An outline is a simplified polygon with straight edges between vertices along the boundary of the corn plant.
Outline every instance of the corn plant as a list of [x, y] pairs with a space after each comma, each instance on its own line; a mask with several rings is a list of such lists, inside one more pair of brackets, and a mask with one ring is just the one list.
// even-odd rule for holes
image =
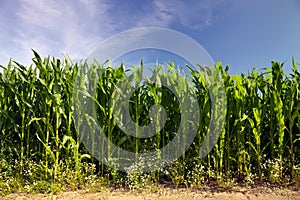
[[[144, 77], [140, 76], [143, 62], [137, 67], [128, 67], [124, 64], [114, 67], [108, 63], [100, 64], [96, 62], [91, 65], [84, 62], [73, 63], [70, 58], [59, 59], [50, 57], [42, 58], [35, 51], [32, 64], [26, 67], [12, 60], [5, 66], [1, 66], [0, 81], [0, 159], [4, 160], [1, 165], [0, 171], [18, 177], [24, 185], [28, 180], [28, 163], [38, 163], [34, 171], [41, 174], [33, 176], [42, 181], [48, 181], [54, 184], [59, 181], [66, 170], [73, 170], [79, 185], [84, 179], [84, 162], [97, 166], [96, 172], [102, 176], [111, 178], [115, 183], [127, 175], [116, 170], [112, 166], [119, 167], [122, 160], [120, 148], [132, 152], [138, 159], [139, 154], [160, 149], [172, 141], [177, 135], [182, 119], [189, 125], [197, 128], [197, 133], [190, 147], [176, 162], [176, 166], [173, 170], [182, 170], [178, 173], [166, 174], [168, 168], [158, 170], [150, 174], [152, 181], [171, 176], [175, 180], [191, 176], [191, 172], [196, 173], [195, 159], [201, 168], [202, 178], [196, 178], [203, 182], [207, 180], [216, 180], [219, 184], [226, 179], [247, 181], [257, 174], [254, 180], [265, 181], [271, 180], [279, 182], [281, 178], [289, 176], [298, 181], [296, 168], [299, 163], [300, 123], [299, 85], [300, 81], [299, 65], [293, 58], [291, 73], [286, 75], [283, 71], [285, 65], [278, 62], [272, 62], [270, 68], [249, 70], [248, 74], [229, 74], [229, 65], [224, 68], [220, 62], [213, 67], [193, 69], [189, 68], [191, 74], [185, 74], [173, 63], [155, 66], [148, 79], [140, 84]], [[127, 103], [131, 122], [135, 124], [132, 129], [133, 135], [128, 135], [117, 120], [125, 117], [116, 108], [125, 102], [116, 101], [123, 95], [131, 93]], [[178, 97], [189, 103], [191, 99], [183, 94], [189, 90], [197, 97], [199, 113], [198, 124], [194, 124], [181, 115], [183, 111], [193, 112], [195, 109], [180, 103]], [[213, 149], [208, 149], [210, 141], [204, 139], [210, 128], [210, 123], [222, 127], [214, 132], [220, 136]], [[147, 138], [140, 138], [140, 127], [146, 126], [155, 120], [155, 135]], [[101, 130], [113, 145], [103, 145], [104, 141], [97, 141], [97, 134], [87, 134], [93, 129]], [[151, 110], [162, 111], [162, 106], [166, 114], [164, 123], [159, 122], [159, 115], [153, 114]], [[186, 145], [188, 137], [183, 136], [177, 145]], [[136, 165], [141, 171], [143, 162], [136, 159]], [[172, 84], [178, 86], [175, 92], [168, 88]], [[162, 160], [161, 152], [157, 150], [156, 159]], [[88, 106], [88, 102], [96, 106], [94, 111]], [[192, 87], [188, 87], [187, 80], [192, 80]], [[102, 160], [96, 160], [98, 153], [102, 155]], [[197, 158], [203, 152], [208, 152], [204, 157]], [[85, 142], [89, 142], [91, 149], [85, 147]], [[226, 96], [226, 101], [221, 100], [220, 95]], [[222, 111], [222, 106], [226, 106], [227, 112]], [[279, 177], [273, 178], [275, 170]], [[113, 163], [108, 168], [104, 163]], [[277, 163], [273, 170], [271, 163]], [[214, 119], [219, 119], [215, 122], [210, 122]], [[132, 93], [131, 88], [136, 88]], [[75, 106], [80, 105], [80, 110]], [[224, 87], [224, 91], [219, 88]]]

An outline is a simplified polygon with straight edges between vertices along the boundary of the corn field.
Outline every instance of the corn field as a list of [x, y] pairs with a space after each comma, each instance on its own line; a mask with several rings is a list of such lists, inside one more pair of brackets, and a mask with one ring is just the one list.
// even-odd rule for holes
[[[62, 187], [80, 187], [84, 184], [91, 185], [87, 177], [98, 177], [105, 182], [125, 184], [136, 187], [146, 178], [148, 182], [155, 183], [164, 178], [177, 186], [183, 184], [194, 188], [213, 180], [219, 183], [228, 181], [252, 184], [263, 182], [295, 184], [300, 181], [300, 82], [299, 65], [293, 60], [290, 74], [284, 74], [283, 69], [284, 64], [272, 62], [270, 68], [266, 68], [261, 72], [254, 68], [246, 74], [229, 75], [229, 66], [223, 67], [221, 63], [216, 63], [214, 69], [224, 82], [227, 104], [227, 112], [223, 114], [225, 123], [217, 143], [209, 154], [203, 158], [199, 158], [199, 153], [204, 137], [208, 130], [211, 117], [211, 101], [207, 82], [201, 71], [189, 68], [194, 91], [197, 97], [200, 115], [196, 136], [187, 151], [176, 161], [164, 168], [150, 173], [140, 174], [124, 173], [107, 166], [93, 156], [93, 150], [87, 149], [82, 143], [74, 118], [74, 100], [82, 98], [82, 93], [74, 93], [75, 80], [84, 85], [85, 79], [77, 80], [79, 72], [92, 76], [100, 74], [99, 81], [89, 86], [95, 88], [95, 95], [91, 97], [96, 105], [96, 118], [109, 141], [121, 148], [137, 154], [154, 150], [165, 146], [175, 137], [181, 120], [181, 106], [172, 91], [153, 83], [138, 87], [131, 96], [129, 105], [131, 119], [140, 126], [150, 123], [149, 110], [152, 105], [160, 103], [167, 113], [165, 125], [156, 135], [148, 138], [141, 138], [128, 135], [118, 126], [113, 116], [111, 97], [113, 97], [118, 81], [127, 76], [125, 64], [114, 68], [95, 63], [88, 72], [84, 62], [72, 63], [69, 58], [59, 59], [50, 57], [42, 58], [34, 51], [33, 65], [27, 67], [11, 60], [7, 66], [1, 66], [0, 85], [0, 191], [12, 191], [32, 185], [42, 191], [58, 183]], [[169, 63], [168, 68], [172, 76], [178, 76], [179, 72], [174, 67], [174, 63]], [[118, 160], [111, 159], [108, 153], [106, 160], [118, 166]], [[109, 146], [103, 146], [107, 151], [119, 155]]]

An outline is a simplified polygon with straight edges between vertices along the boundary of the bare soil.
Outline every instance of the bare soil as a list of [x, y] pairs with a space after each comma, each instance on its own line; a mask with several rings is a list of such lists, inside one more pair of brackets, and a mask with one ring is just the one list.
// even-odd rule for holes
[[213, 200], [300, 200], [300, 192], [299, 188], [281, 189], [273, 189], [262, 187], [251, 188], [241, 187], [234, 187], [229, 189], [209, 188], [204, 188], [193, 190], [189, 189], [189, 190], [181, 188], [179, 189], [165, 188], [156, 192], [136, 192], [130, 191], [114, 190], [98, 192], [88, 192], [84, 190], [70, 191], [65, 191], [60, 193], [56, 195], [50, 194], [38, 194], [18, 193], [10, 194], [6, 196], [0, 198], [6, 200], [10, 199], [23, 200], [35, 199], [48, 200], [52, 199], [71, 200], [83, 200], [81, 199], [102, 200], [147, 200], [168, 199], [172, 200], [181, 199], [188, 200], [197, 199], [202, 200], [206, 199]]

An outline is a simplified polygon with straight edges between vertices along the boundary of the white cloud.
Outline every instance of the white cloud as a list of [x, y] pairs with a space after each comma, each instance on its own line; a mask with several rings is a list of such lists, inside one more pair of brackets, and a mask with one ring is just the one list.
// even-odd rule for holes
[[[109, 1], [80, 0], [76, 2], [65, 0], [46, 1], [34, 0], [20, 0], [20, 6], [17, 12], [17, 16], [19, 20], [18, 24], [20, 27], [17, 32], [17, 37], [12, 40], [20, 44], [24, 49], [28, 50], [32, 48], [40, 52], [43, 56], [49, 54], [59, 56], [58, 54], [63, 53], [70, 55], [71, 58], [76, 59], [85, 58], [90, 52], [101, 41], [112, 34], [131, 28], [149, 26], [156, 26], [167, 27], [169, 22], [172, 20], [172, 16], [162, 10], [157, 9], [157, 7], [153, 8], [150, 1], [149, 7], [141, 5], [142, 11], [127, 12], [134, 5], [127, 5]], [[122, 6], [128, 6], [125, 8]]]
[[191, 29], [201, 29], [213, 22], [215, 15], [215, 8], [222, 4], [225, 0], [218, 0], [214, 1], [206, 0], [166, 1], [162, 0], [146, 1], [135, 3], [133, 1], [126, 3], [120, 0], [79, 0], [75, 1], [63, 0], [53, 0], [49, 1], [39, 0], [19, 0], [18, 6], [10, 6], [11, 12], [14, 18], [13, 27], [11, 25], [13, 21], [0, 21], [1, 27], [6, 27], [10, 29], [0, 33], [0, 43], [2, 44], [8, 41], [10, 49], [5, 51], [13, 58], [17, 58], [22, 62], [31, 58], [32, 56], [30, 49], [34, 49], [43, 56], [51, 55], [56, 56], [61, 56], [61, 53], [67, 54], [73, 59], [79, 59], [86, 58], [93, 49], [102, 41], [113, 34], [132, 28], [150, 26], [156, 26], [168, 28], [178, 24]]
[[28, 0], [21, 0], [20, 3], [20, 9], [17, 15], [22, 19], [24, 23], [38, 26], [46, 28], [53, 28], [54, 22], [59, 22], [59, 21], [62, 16], [62, 14], [59, 8], [59, 4], [55, 4], [55, 2], [53, 1]]
[[[95, 21], [96, 8], [98, 9], [93, 1], [80, 0], [79, 4], [71, 1], [58, 1], [21, 0], [20, 4], [20, 8], [17, 13], [20, 28], [17, 32], [17, 37], [13, 40], [20, 44], [25, 49], [35, 49], [42, 54], [49, 54], [57, 56], [62, 53], [70, 55], [71, 58], [76, 59], [82, 59], [86, 57], [96, 43], [103, 39], [100, 28], [93, 24]], [[102, 21], [104, 16], [99, 17], [97, 22]], [[105, 5], [101, 3], [100, 7], [105, 10]]]
[[79, 0], [79, 1], [82, 5], [83, 3], [85, 7], [90, 14], [94, 16], [95, 15], [101, 13], [99, 14], [104, 14], [109, 7], [107, 4], [97, 0]]
[[[172, 16], [173, 20], [187, 28], [194, 29], [202, 29], [209, 25], [211, 25], [217, 16], [216, 9], [221, 6], [232, 4], [231, 0], [224, 1], [226, 0], [213, 0], [215, 1], [207, 0], [191, 0], [181, 1], [177, 0], [171, 1], [158, 0], [154, 0], [154, 4], [161, 13], [167, 13]], [[227, 10], [223, 9], [223, 14]]]

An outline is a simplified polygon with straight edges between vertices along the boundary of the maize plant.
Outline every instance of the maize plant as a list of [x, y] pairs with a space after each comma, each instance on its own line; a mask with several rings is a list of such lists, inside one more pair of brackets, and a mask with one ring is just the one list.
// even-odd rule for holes
[[[224, 68], [220, 62], [211, 67], [200, 66], [196, 69], [188, 67], [190, 73], [182, 75], [180, 69], [175, 67], [175, 63], [169, 63], [164, 66], [167, 71], [161, 71], [162, 65], [154, 67], [149, 77], [140, 85], [143, 61], [138, 68], [127, 68], [125, 63], [120, 66], [113, 67], [108, 63], [100, 64], [96, 62], [89, 66], [86, 62], [73, 63], [70, 58], [59, 59], [50, 57], [41, 58], [35, 51], [33, 61], [29, 67], [10, 60], [7, 66], [1, 66], [0, 81], [0, 159], [5, 161], [5, 165], [1, 166], [0, 172], [6, 172], [16, 161], [18, 170], [13, 173], [22, 180], [26, 180], [24, 167], [28, 161], [35, 161], [42, 169], [38, 175], [39, 179], [56, 183], [59, 178], [64, 165], [76, 172], [79, 181], [84, 173], [82, 167], [84, 162], [96, 164], [98, 173], [102, 176], [108, 175], [115, 181], [122, 176], [121, 172], [112, 170], [103, 163], [112, 163], [117, 167], [122, 160], [120, 148], [132, 152], [136, 155], [157, 150], [156, 158], [161, 161], [162, 155], [159, 150], [171, 142], [177, 135], [182, 120], [187, 120], [188, 125], [196, 127], [197, 133], [190, 146], [174, 166], [181, 170], [185, 178], [194, 169], [193, 165], [200, 155], [207, 151], [207, 155], [200, 158], [203, 180], [215, 180], [219, 182], [229, 178], [245, 181], [255, 174], [255, 180], [268, 181], [268, 175], [272, 172], [264, 165], [269, 161], [279, 160], [279, 177], [296, 177], [295, 170], [300, 163], [300, 94], [299, 90], [300, 78], [299, 66], [294, 59], [289, 75], [283, 72], [284, 64], [272, 62], [270, 67], [259, 71], [254, 69], [240, 75], [229, 73], [229, 65]], [[182, 110], [193, 112], [193, 109], [180, 104], [179, 97], [187, 101], [189, 97], [181, 95], [188, 90], [193, 90], [199, 106], [198, 124], [193, 124], [182, 116]], [[215, 134], [221, 135], [212, 149], [207, 149], [208, 145], [205, 137], [210, 130], [210, 123], [215, 118], [224, 122]], [[160, 122], [155, 125], [155, 134], [146, 138], [140, 137], [140, 128], [153, 122]], [[114, 100], [130, 93], [127, 104], [129, 116], [120, 114], [120, 103]], [[87, 133], [92, 129], [100, 130], [107, 137], [111, 144], [105, 146], [103, 140], [97, 140], [97, 135]], [[128, 135], [124, 118], [129, 117], [134, 125], [133, 135]], [[156, 180], [168, 175], [163, 168], [150, 175]], [[153, 110], [166, 112], [163, 124], [158, 120], [161, 116], [153, 114]], [[162, 80], [171, 84], [176, 84], [177, 88], [173, 91], [162, 85]], [[183, 145], [188, 142], [184, 136], [177, 145]], [[90, 150], [82, 143], [87, 141], [91, 144]], [[192, 87], [187, 87], [186, 79], [192, 81]], [[87, 106], [89, 102], [96, 106], [94, 110]], [[226, 96], [226, 102], [219, 99], [220, 95]], [[220, 109], [221, 105], [226, 106], [226, 113]], [[220, 83], [226, 88], [222, 94]], [[98, 154], [102, 156], [100, 160], [96, 160]], [[81, 106], [80, 110], [76, 109], [76, 105]], [[96, 114], [89, 115], [80, 111]], [[137, 160], [137, 165], [142, 163]], [[132, 92], [129, 88], [135, 88]]]

